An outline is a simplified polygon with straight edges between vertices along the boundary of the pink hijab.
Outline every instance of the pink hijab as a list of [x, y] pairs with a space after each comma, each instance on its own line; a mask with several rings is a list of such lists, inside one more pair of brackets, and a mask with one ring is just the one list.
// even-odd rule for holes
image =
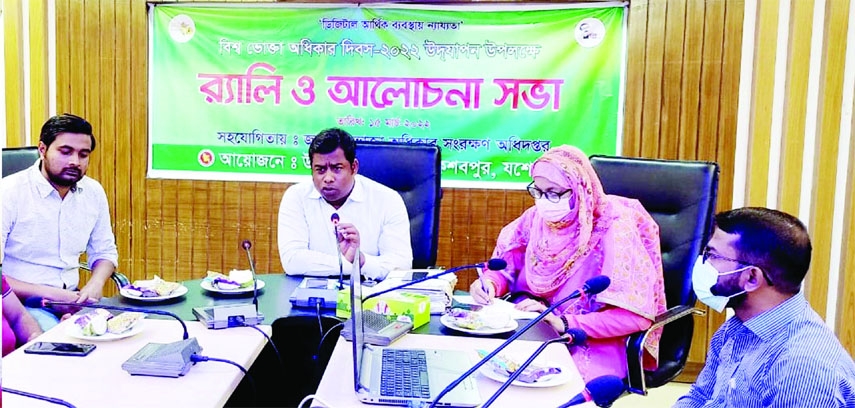
[[[666, 309], [658, 226], [637, 200], [605, 194], [599, 179], [586, 155], [578, 148], [564, 145], [549, 150], [533, 164], [530, 172], [533, 178], [543, 177], [565, 189], [572, 189], [569, 215], [557, 223], [543, 220], [533, 206], [500, 233], [493, 256], [507, 259], [509, 266], [508, 272], [524, 270], [525, 281], [534, 294], [547, 298], [567, 284], [575, 284], [598, 275], [607, 275], [611, 280], [610, 286], [596, 297], [596, 301], [631, 311], [652, 321]], [[654, 358], [658, 355], [659, 330], [647, 338], [647, 349]], [[525, 247], [523, 259], [517, 259], [513, 254]]]

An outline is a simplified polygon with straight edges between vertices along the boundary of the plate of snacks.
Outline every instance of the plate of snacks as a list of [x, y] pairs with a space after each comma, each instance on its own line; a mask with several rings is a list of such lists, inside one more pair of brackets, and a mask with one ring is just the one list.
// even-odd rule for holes
[[154, 279], [150, 280], [138, 280], [121, 288], [119, 293], [124, 297], [140, 301], [153, 302], [166, 300], [182, 296], [188, 292], [188, 288], [177, 282], [166, 281], [155, 275]]
[[79, 339], [94, 341], [108, 341], [120, 339], [136, 335], [143, 330], [143, 321], [146, 314], [139, 312], [125, 312], [115, 315], [104, 309], [95, 309], [84, 314], [72, 316], [67, 330], [67, 334], [72, 337]]
[[[231, 270], [228, 276], [218, 272], [208, 271], [207, 277], [203, 279], [200, 285], [204, 289], [208, 291], [226, 294], [250, 293], [254, 290], [253, 285], [253, 276], [251, 270]], [[265, 285], [264, 281], [257, 279], [257, 289], [261, 290]]]
[[440, 318], [440, 322], [445, 326], [451, 329], [475, 335], [490, 335], [504, 333], [515, 330], [518, 326], [517, 321], [510, 318], [510, 315], [503, 313], [495, 313], [475, 311], [457, 308], [453, 308]]
[[[514, 381], [512, 385], [516, 386], [538, 388], [559, 386], [568, 382], [571, 378], [567, 369], [556, 364], [545, 364], [541, 365], [536, 362], [526, 367], [523, 371]], [[517, 359], [500, 353], [495, 356], [479, 370], [484, 376], [498, 382], [503, 383], [515, 372], [516, 372], [525, 358]], [[484, 350], [477, 350], [479, 356], [483, 359], [490, 353]]]

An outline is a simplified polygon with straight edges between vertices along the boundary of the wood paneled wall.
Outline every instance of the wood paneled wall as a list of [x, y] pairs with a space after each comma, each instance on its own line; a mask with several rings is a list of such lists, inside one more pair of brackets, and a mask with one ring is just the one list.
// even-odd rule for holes
[[[148, 278], [156, 274], [173, 281], [204, 277], [206, 271], [248, 267], [238, 243], [244, 238], [252, 239], [259, 271], [274, 273], [281, 271], [276, 244], [276, 211], [286, 184], [186, 181], [146, 179], [147, 151], [147, 30], [146, 5], [144, 0], [56, 0], [56, 28], [57, 112], [74, 112], [92, 121], [100, 145], [93, 156], [89, 174], [103, 183], [109, 199], [120, 256], [120, 268], [133, 279]], [[623, 154], [633, 156], [717, 161], [722, 167], [718, 209], [727, 209], [731, 206], [744, 3], [740, 0], [638, 0], [630, 3], [625, 117]], [[491, 254], [499, 230], [532, 203], [523, 191], [445, 189], [441, 209], [438, 265], [451, 266], [481, 261]], [[698, 318], [696, 341], [690, 358], [696, 369], [703, 360], [711, 331], [720, 323], [722, 317]], [[465, 288], [475, 277], [464, 274], [459, 285]], [[40, 124], [46, 117], [33, 116], [33, 121]]]

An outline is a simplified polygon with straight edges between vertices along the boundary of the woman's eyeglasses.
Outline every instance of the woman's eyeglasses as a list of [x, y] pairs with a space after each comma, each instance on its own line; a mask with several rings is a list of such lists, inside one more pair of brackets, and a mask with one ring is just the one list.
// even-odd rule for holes
[[712, 252], [710, 248], [706, 247], [702, 252], [702, 258], [705, 263], [710, 259], [714, 259], [732, 262], [740, 265], [747, 266], [752, 266], [756, 267], [760, 269], [766, 281], [770, 286], [775, 286], [771, 280], [766, 273], [765, 269], [753, 264], [742, 261], [738, 259], [728, 257]]
[[544, 196], [549, 202], [558, 203], [561, 197], [568, 193], [572, 191], [572, 189], [568, 189], [562, 192], [547, 191], [543, 191], [536, 187], [532, 181], [527, 187], [527, 190], [531, 196], [535, 199], [539, 199]]

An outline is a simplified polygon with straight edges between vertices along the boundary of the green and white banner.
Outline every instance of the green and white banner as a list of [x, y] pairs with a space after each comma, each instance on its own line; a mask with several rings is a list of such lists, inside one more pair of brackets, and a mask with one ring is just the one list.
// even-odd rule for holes
[[552, 145], [573, 144], [589, 154], [618, 152], [622, 125], [625, 46], [625, 7], [613, 4], [591, 8], [457, 7], [288, 5], [275, 7], [161, 5], [150, 8], [149, 139], [149, 178], [302, 182], [310, 173], [307, 143], [322, 129], [340, 126], [360, 140], [377, 140], [441, 146], [444, 187], [521, 188], [530, 182], [529, 165]]

